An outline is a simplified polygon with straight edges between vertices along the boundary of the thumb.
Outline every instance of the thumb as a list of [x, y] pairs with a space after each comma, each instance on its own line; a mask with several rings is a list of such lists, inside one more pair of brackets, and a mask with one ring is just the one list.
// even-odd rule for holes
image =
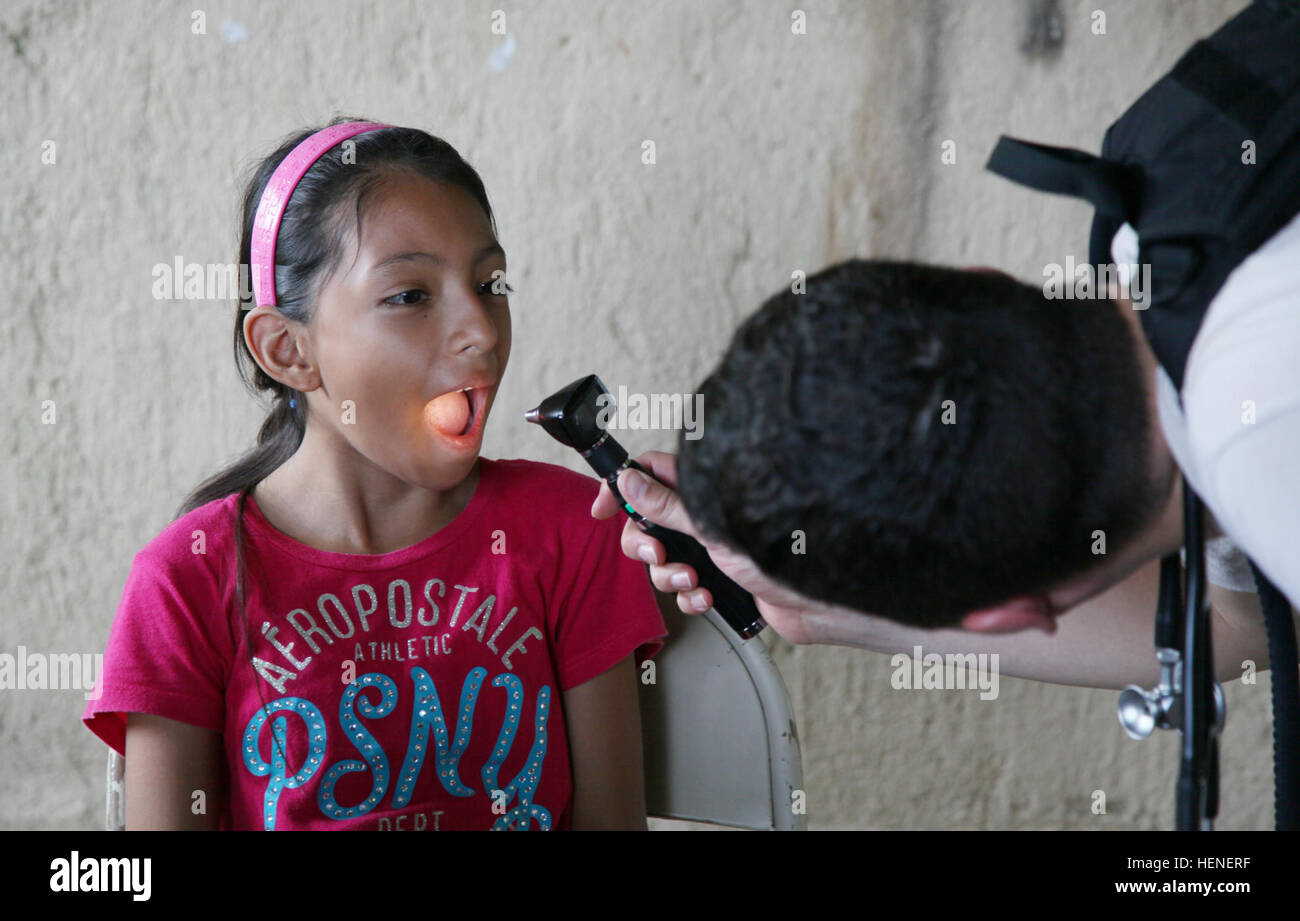
[[640, 514], [654, 523], [688, 534], [698, 540], [699, 536], [676, 492], [636, 470], [629, 468], [620, 473], [618, 481], [619, 490], [627, 502]]

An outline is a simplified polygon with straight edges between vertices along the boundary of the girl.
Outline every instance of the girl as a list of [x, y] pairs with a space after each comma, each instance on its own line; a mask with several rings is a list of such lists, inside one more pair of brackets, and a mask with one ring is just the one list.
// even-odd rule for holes
[[665, 630], [643, 570], [620, 554], [618, 523], [589, 519], [598, 482], [550, 464], [478, 458], [483, 429], [512, 344], [504, 257], [481, 178], [448, 144], [419, 130], [346, 120], [292, 137], [259, 166], [244, 198], [240, 265], [251, 267], [253, 297], [242, 291], [234, 338], [237, 369], [276, 401], [253, 451], [194, 490], [178, 518], [136, 556], [109, 639], [99, 695], [82, 716], [87, 727], [125, 756], [127, 828], [318, 829], [549, 829], [645, 826], [635, 658], [655, 654]]

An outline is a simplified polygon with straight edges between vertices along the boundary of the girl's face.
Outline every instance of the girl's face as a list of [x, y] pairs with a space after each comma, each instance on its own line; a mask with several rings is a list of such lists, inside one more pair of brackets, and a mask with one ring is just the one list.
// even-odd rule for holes
[[[383, 181], [368, 200], [357, 243], [350, 233], [343, 258], [323, 287], [307, 330], [321, 387], [308, 395], [312, 415], [328, 437], [341, 439], [369, 463], [412, 485], [448, 491], [470, 474], [481, 446], [483, 427], [507, 363], [511, 342], [511, 324], [505, 286], [506, 258], [480, 205], [468, 192], [403, 171]], [[466, 431], [462, 434], [446, 435], [431, 422], [429, 407], [436, 397], [469, 387]]]

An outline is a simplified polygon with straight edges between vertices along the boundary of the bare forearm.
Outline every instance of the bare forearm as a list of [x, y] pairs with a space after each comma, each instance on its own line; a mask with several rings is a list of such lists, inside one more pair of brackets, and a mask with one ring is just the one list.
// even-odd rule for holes
[[[1000, 674], [1067, 685], [1117, 689], [1132, 683], [1151, 686], [1160, 677], [1153, 650], [1154, 611], [1158, 592], [1159, 562], [1151, 562], [1100, 595], [1076, 607], [1059, 618], [1056, 634], [1028, 631], [1011, 634], [982, 634], [956, 630], [927, 631], [864, 615], [854, 618], [822, 618], [813, 613], [804, 618], [816, 642], [853, 646], [888, 653], [912, 653], [917, 645], [926, 653], [997, 653]], [[1216, 615], [1213, 625], [1216, 670], [1221, 681], [1241, 677], [1241, 659], [1254, 656], [1258, 667], [1264, 667], [1262, 633], [1249, 617], [1230, 621]]]
[[635, 659], [630, 656], [600, 676], [564, 693], [564, 707], [568, 730], [574, 790], [572, 825], [573, 830], [645, 830], [647, 826], [644, 787], [641, 730]]
[[127, 718], [124, 788], [127, 830], [216, 830], [219, 826], [226, 790], [220, 733], [150, 715], [130, 713]]

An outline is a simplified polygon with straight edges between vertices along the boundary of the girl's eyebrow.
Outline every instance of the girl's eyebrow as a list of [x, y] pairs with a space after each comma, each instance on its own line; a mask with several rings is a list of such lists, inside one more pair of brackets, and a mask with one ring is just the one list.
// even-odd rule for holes
[[[441, 255], [419, 251], [412, 251], [392, 255], [378, 262], [371, 267], [371, 271], [376, 271], [398, 262], [420, 260], [427, 260], [437, 267], [445, 264], [446, 260]], [[475, 253], [472, 264], [476, 265], [488, 257], [494, 255], [506, 256], [504, 250], [498, 243], [494, 242]]]

